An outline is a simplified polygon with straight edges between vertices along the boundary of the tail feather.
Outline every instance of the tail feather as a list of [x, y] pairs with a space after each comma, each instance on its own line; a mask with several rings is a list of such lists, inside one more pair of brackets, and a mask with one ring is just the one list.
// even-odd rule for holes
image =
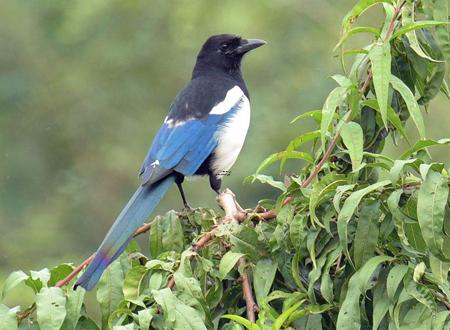
[[118, 257], [125, 249], [138, 227], [143, 224], [159, 203], [162, 198], [174, 182], [175, 178], [171, 175], [154, 184], [147, 186], [140, 186], [119, 215], [98, 249], [94, 258], [90, 264], [75, 285], [75, 289], [78, 285], [90, 291], [95, 285], [108, 265]]

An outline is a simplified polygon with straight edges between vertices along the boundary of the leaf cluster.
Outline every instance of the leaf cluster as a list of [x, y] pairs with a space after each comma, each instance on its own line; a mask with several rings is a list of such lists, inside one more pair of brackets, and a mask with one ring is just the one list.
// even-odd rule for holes
[[[83, 289], [59, 288], [54, 285], [74, 269], [68, 264], [27, 274], [21, 271], [12, 273], [3, 285], [1, 300], [16, 286], [22, 283], [35, 291], [35, 303], [26, 310], [0, 304], [0, 325], [7, 329], [183, 329], [336, 329], [403, 329], [407, 327], [421, 329], [443, 329], [449, 327], [450, 291], [448, 276], [450, 265], [450, 217], [448, 165], [432, 162], [427, 148], [450, 144], [450, 139], [431, 140], [426, 137], [424, 114], [430, 101], [439, 93], [448, 96], [448, 62], [450, 51], [448, 18], [449, 0], [401, 1], [359, 0], [344, 19], [341, 38], [335, 50], [342, 59], [343, 73], [332, 76], [338, 86], [331, 91], [321, 109], [302, 114], [292, 121], [314, 119], [317, 129], [294, 138], [284, 150], [268, 157], [248, 180], [262, 182], [280, 190], [277, 201], [265, 200], [242, 221], [222, 221], [222, 216], [212, 209], [198, 209], [192, 212], [171, 212], [155, 218], [151, 224], [148, 247], [141, 250], [134, 241], [124, 254], [107, 269], [97, 287], [96, 298], [101, 311], [101, 322], [98, 326], [85, 308]], [[289, 159], [302, 159], [309, 164], [283, 182], [261, 173], [268, 165], [279, 162], [281, 169]], [[244, 274], [249, 277], [259, 311], [254, 324], [246, 318], [246, 304], [241, 283]], [[379, 27], [355, 26], [357, 19], [373, 6], [382, 6], [385, 19]], [[409, 148], [393, 160], [382, 152], [387, 138], [407, 140]], [[346, 48], [350, 38], [358, 33], [369, 33], [372, 39], [366, 47], [358, 49]], [[419, 140], [413, 143], [404, 128], [410, 118], [418, 132]], [[265, 222], [257, 213], [265, 208], [275, 209], [277, 217]], [[213, 238], [201, 250], [192, 244], [214, 230]], [[348, 71], [344, 64], [348, 56], [355, 56]]]

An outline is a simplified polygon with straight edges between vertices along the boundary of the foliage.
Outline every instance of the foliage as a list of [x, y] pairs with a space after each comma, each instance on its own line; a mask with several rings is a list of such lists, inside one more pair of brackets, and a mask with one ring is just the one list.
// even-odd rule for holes
[[[249, 180], [259, 180], [281, 190], [281, 194], [276, 201], [263, 201], [264, 207], [276, 209], [276, 220], [265, 221], [257, 214], [261, 207], [256, 209], [242, 222], [221, 220], [221, 215], [210, 209], [200, 209], [178, 213], [172, 211], [152, 221], [147, 251], [151, 259], [143, 255], [136, 243], [131, 244], [123, 255], [109, 267], [99, 282], [96, 295], [102, 314], [101, 327], [120, 329], [152, 328], [161, 329], [238, 329], [243, 326], [249, 329], [283, 329], [291, 327], [299, 329], [401, 329], [405, 328], [438, 329], [449, 327], [450, 291], [448, 276], [450, 265], [450, 217], [448, 172], [445, 165], [431, 161], [427, 148], [448, 144], [450, 139], [428, 140], [425, 130], [423, 111], [439, 92], [449, 96], [447, 84], [449, 49], [447, 0], [406, 1], [402, 2], [360, 0], [344, 19], [342, 37], [337, 48], [342, 58], [357, 53], [349, 71], [332, 77], [339, 84], [327, 97], [322, 110], [302, 115], [298, 119], [314, 118], [318, 125], [317, 131], [303, 134], [291, 141], [285, 150], [268, 157]], [[64, 265], [27, 274], [21, 271], [12, 273], [5, 282], [0, 299], [22, 282], [36, 293], [36, 303], [20, 313], [20, 307], [0, 306], [0, 324], [16, 329], [16, 312], [21, 320], [20, 329], [98, 329], [83, 304], [84, 290], [54, 287], [56, 282], [66, 277], [73, 266]], [[281, 167], [291, 158], [307, 159], [311, 163], [283, 183], [260, 173], [265, 167], [279, 160]], [[386, 138], [411, 140], [404, 127], [410, 117], [421, 138], [395, 160], [382, 153]], [[256, 324], [245, 318], [246, 307], [241, 286], [242, 274], [249, 275], [259, 311]], [[371, 27], [353, 27], [359, 16], [373, 6], [382, 6], [385, 20], [379, 29]], [[361, 32], [373, 34], [373, 42], [364, 48], [347, 50], [343, 47], [351, 36]], [[212, 231], [215, 237], [201, 249], [191, 245]], [[309, 152], [297, 150], [306, 144], [312, 144]], [[176, 286], [168, 287], [172, 277]]]

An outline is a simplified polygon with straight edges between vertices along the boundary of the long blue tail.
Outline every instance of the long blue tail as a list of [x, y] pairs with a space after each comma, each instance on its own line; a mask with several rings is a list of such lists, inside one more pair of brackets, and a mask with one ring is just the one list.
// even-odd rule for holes
[[123, 209], [112, 226], [98, 249], [94, 258], [83, 274], [75, 285], [75, 289], [78, 285], [90, 291], [96, 284], [107, 267], [113, 261], [122, 253], [128, 244], [137, 228], [144, 223], [165, 194], [174, 182], [175, 176], [171, 175], [156, 183], [148, 186], [140, 186]]

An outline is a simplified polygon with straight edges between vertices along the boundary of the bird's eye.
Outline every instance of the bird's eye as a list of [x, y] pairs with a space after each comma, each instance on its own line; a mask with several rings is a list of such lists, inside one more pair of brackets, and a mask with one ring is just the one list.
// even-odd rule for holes
[[229, 48], [229, 44], [227, 43], [223, 43], [220, 45], [220, 49], [224, 51], [228, 49]]

